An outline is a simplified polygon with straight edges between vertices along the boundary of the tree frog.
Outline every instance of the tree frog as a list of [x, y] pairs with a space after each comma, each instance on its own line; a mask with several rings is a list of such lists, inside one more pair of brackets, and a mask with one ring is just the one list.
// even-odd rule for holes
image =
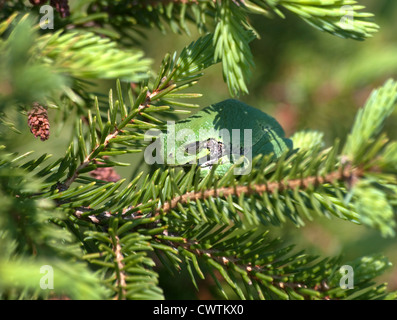
[[233, 164], [237, 164], [235, 168], [235, 174], [246, 174], [250, 172], [252, 158], [260, 154], [266, 155], [273, 154], [273, 160], [277, 159], [285, 152], [292, 149], [293, 145], [291, 140], [285, 137], [284, 131], [280, 124], [271, 116], [257, 109], [235, 99], [230, 99], [211, 105], [180, 121], [167, 123], [167, 131], [160, 135], [164, 163], [169, 166], [190, 166], [195, 163], [201, 167], [201, 176], [207, 175], [216, 163], [215, 176], [223, 176]]

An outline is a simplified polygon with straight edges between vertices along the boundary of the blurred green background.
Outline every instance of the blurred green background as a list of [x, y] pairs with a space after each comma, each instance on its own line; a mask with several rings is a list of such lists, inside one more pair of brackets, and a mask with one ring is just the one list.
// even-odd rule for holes
[[[297, 17], [287, 13], [285, 20], [278, 17], [270, 19], [259, 16], [250, 16], [251, 21], [262, 39], [252, 41], [251, 45], [256, 66], [249, 84], [249, 95], [241, 96], [241, 100], [274, 116], [281, 123], [289, 136], [298, 130], [313, 129], [324, 132], [326, 143], [331, 144], [337, 136], [343, 142], [351, 127], [358, 108], [362, 107], [372, 90], [391, 77], [397, 79], [397, 0], [360, 0], [359, 3], [367, 7], [366, 11], [375, 13], [375, 19], [381, 30], [372, 38], [362, 42], [351, 40], [341, 39], [313, 28]], [[385, 239], [376, 231], [334, 218], [315, 217], [314, 221], [299, 229], [288, 223], [279, 228], [273, 228], [273, 236], [280, 235], [287, 243], [297, 243], [297, 250], [306, 249], [308, 253], [312, 253], [327, 256], [335, 256], [343, 253], [344, 261], [352, 260], [363, 255], [375, 253], [384, 253], [394, 265], [378, 281], [388, 281], [390, 289], [397, 290], [397, 238]], [[51, 129], [51, 138], [44, 143], [33, 137], [30, 133], [25, 120], [15, 114], [9, 116], [20, 122], [18, 127], [23, 134], [9, 134], [8, 138], [13, 141], [15, 150], [26, 151], [28, 144], [30, 149], [62, 156], [66, 150], [72, 131], [68, 122], [63, 126], [57, 125], [57, 114], [53, 109], [50, 113]], [[167, 52], [179, 51], [199, 36], [194, 26], [191, 26], [192, 35], [180, 35], [169, 32], [166, 36], [157, 30], [144, 30], [148, 39], [142, 39], [140, 46], [153, 61], [153, 68], [156, 72], [162, 59]], [[202, 107], [231, 97], [222, 77], [221, 64], [208, 69], [192, 91], [204, 94], [195, 101]], [[217, 298], [210, 288], [211, 280], [205, 281], [199, 284], [201, 290], [198, 295], [188, 279], [181, 275], [177, 280], [168, 276], [162, 277], [161, 283], [165, 288], [166, 298], [185, 299], [197, 298], [204, 299]], [[139, 164], [140, 154], [117, 159], [133, 163], [130, 167], [117, 169], [121, 176], [130, 178]], [[385, 125], [390, 138], [397, 139], [396, 112]], [[107, 95], [109, 88], [114, 87], [114, 82], [102, 82], [96, 90]]]

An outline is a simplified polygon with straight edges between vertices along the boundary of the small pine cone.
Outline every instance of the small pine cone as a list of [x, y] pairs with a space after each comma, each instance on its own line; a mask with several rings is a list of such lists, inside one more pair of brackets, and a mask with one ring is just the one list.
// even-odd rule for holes
[[43, 5], [47, 2], [49, 1], [47, 0], [29, 0], [30, 3], [35, 6]]
[[59, 12], [61, 17], [64, 18], [68, 17], [70, 14], [68, 0], [50, 0], [50, 5], [55, 8], [55, 10]]
[[39, 103], [35, 103], [33, 104], [33, 108], [28, 114], [28, 124], [30, 128], [30, 130], [33, 134], [36, 137], [40, 137], [41, 141], [44, 141], [48, 139], [50, 134], [50, 126], [48, 118], [47, 110], [43, 107], [38, 104]]
[[94, 170], [90, 172], [90, 174], [93, 178], [109, 182], [116, 182], [121, 179], [120, 178], [120, 177], [112, 167], [99, 167]]

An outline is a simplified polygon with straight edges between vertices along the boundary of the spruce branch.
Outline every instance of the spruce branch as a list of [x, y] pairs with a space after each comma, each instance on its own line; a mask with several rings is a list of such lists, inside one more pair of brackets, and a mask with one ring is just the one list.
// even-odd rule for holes
[[89, 239], [98, 242], [97, 251], [92, 253], [86, 254], [83, 258], [92, 263], [98, 265], [104, 268], [103, 280], [109, 285], [112, 292], [112, 299], [163, 299], [163, 295], [162, 291], [158, 286], [158, 275], [152, 269], [155, 265], [151, 257], [147, 253], [153, 251], [153, 249], [149, 241], [150, 237], [132, 231], [125, 236], [125, 232], [130, 230], [123, 225], [119, 226], [119, 220], [114, 218], [110, 220], [108, 232], [86, 231], [86, 240]]
[[[110, 92], [110, 101], [112, 112], [109, 116], [106, 125], [101, 129], [103, 130], [99, 142], [93, 133], [92, 135], [92, 143], [92, 149], [88, 155], [87, 153], [81, 130], [80, 131], [80, 151], [82, 148], [81, 154], [83, 154], [82, 160], [78, 167], [73, 172], [69, 173], [69, 176], [63, 184], [64, 187], [69, 188], [71, 184], [75, 181], [81, 172], [82, 172], [99, 158], [104, 156], [119, 153], [116, 151], [110, 151], [107, 153], [109, 146], [116, 140], [118, 136], [125, 132], [125, 128], [131, 123], [132, 127], [136, 122], [138, 126], [147, 124], [152, 127], [149, 123], [141, 121], [135, 118], [137, 115], [142, 114], [144, 109], [148, 108], [154, 96], [144, 87], [138, 98], [133, 105], [129, 114], [124, 114], [119, 123], [115, 123], [116, 117], [118, 112], [117, 107], [113, 106], [112, 97], [112, 92]], [[97, 107], [97, 118], [101, 123], [99, 110]], [[130, 150], [125, 150], [125, 152], [120, 153], [134, 152]], [[122, 97], [118, 97], [120, 98], [119, 102], [122, 101]], [[105, 163], [106, 163], [106, 159], [102, 159]], [[158, 94], [157, 90], [154, 94]]]
[[116, 300], [123, 299], [124, 296], [125, 298], [126, 292], [126, 275], [123, 269], [125, 267], [123, 262], [124, 256], [123, 258], [122, 250], [119, 237], [115, 236], [113, 240], [113, 248], [115, 256], [116, 264], [116, 270], [117, 274], [116, 276], [117, 280], [116, 283], [116, 287], [120, 289], [118, 289], [118, 293], [114, 299]]
[[179, 196], [166, 203], [156, 211], [156, 214], [164, 213], [176, 208], [180, 204], [184, 205], [197, 200], [203, 200], [212, 197], [228, 198], [230, 196], [240, 197], [241, 195], [248, 196], [252, 194], [260, 195], [266, 193], [282, 192], [288, 190], [295, 190], [300, 189], [304, 190], [310, 188], [315, 188], [320, 185], [329, 184], [333, 184], [338, 181], [348, 183], [362, 177], [364, 173], [361, 168], [353, 168], [349, 167], [333, 172], [329, 173], [324, 176], [313, 176], [297, 179], [273, 182], [263, 184], [251, 185], [246, 186], [242, 185], [210, 189], [200, 192], [192, 191]]
[[[194, 284], [196, 284], [195, 276], [199, 276], [203, 280], [208, 274], [213, 277], [221, 293], [228, 299], [224, 286], [217, 280], [221, 276], [240, 299], [323, 299], [327, 300], [353, 297], [353, 299], [360, 299], [365, 296], [375, 298], [395, 297], [396, 293], [388, 294], [384, 285], [368, 290], [364, 289], [372, 284], [368, 281], [389, 267], [390, 263], [383, 256], [364, 257], [352, 262], [346, 262], [350, 265], [357, 266], [361, 263], [365, 264], [368, 269], [360, 268], [364, 273], [359, 272], [355, 278], [358, 285], [353, 291], [340, 289], [339, 282], [341, 276], [334, 267], [342, 263], [340, 258], [324, 259], [318, 262], [318, 257], [308, 255], [303, 252], [293, 253], [293, 246], [282, 246], [280, 239], [269, 239], [268, 232], [258, 233], [254, 230], [239, 232], [236, 226], [220, 226], [212, 225], [198, 225], [187, 227], [183, 231], [173, 232], [172, 227], [168, 230], [155, 236], [156, 240], [164, 246], [170, 246], [184, 261]], [[173, 259], [176, 263], [176, 256], [170, 256], [162, 263], [170, 263], [172, 269]]]
[[98, 36], [91, 32], [75, 31], [64, 32], [61, 30], [57, 33], [44, 35], [39, 38], [37, 45], [44, 60], [48, 64], [55, 70], [60, 73], [65, 73], [73, 77], [87, 79], [120, 79], [125, 81], [138, 82], [147, 78], [151, 61], [148, 59], [143, 58], [143, 52], [139, 50], [123, 50], [119, 49], [117, 43], [109, 39]]
[[254, 66], [252, 54], [248, 44], [255, 37], [250, 27], [247, 23], [247, 17], [236, 2], [229, 0], [218, 2], [217, 23], [214, 33], [214, 44], [215, 48], [214, 59], [222, 61], [224, 79], [227, 84], [232, 96], [238, 95], [239, 92], [248, 93], [246, 81], [249, 81], [251, 74], [250, 68]]
[[251, 0], [247, 2], [250, 3], [262, 13], [266, 14], [270, 10], [274, 12], [284, 19], [285, 15], [280, 8], [283, 8], [297, 15], [310, 25], [321, 30], [343, 38], [351, 38], [357, 40], [363, 40], [370, 37], [379, 29], [378, 25], [373, 22], [373, 14], [359, 11], [366, 7], [357, 4], [358, 1], [352, 0], [332, 0], [328, 1], [320, 0], [313, 0], [309, 1], [301, 0]]
[[380, 147], [385, 144], [381, 142], [385, 140], [380, 134], [384, 122], [393, 111], [397, 102], [397, 83], [390, 79], [380, 88], [372, 92], [364, 107], [358, 111], [351, 133], [349, 135], [343, 150], [343, 154], [351, 161], [358, 163], [367, 163], [372, 160], [373, 153], [368, 151], [375, 147]]

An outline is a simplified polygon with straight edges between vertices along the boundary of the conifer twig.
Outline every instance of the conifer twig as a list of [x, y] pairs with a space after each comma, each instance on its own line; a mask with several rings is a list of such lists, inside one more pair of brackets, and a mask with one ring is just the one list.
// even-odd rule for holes
[[302, 189], [306, 189], [311, 186], [316, 186], [327, 183], [332, 183], [336, 181], [344, 181], [350, 183], [363, 176], [364, 172], [361, 168], [354, 168], [347, 166], [340, 170], [334, 171], [324, 176], [310, 176], [305, 178], [299, 179], [288, 180], [284, 182], [274, 182], [249, 186], [244, 186], [224, 187], [216, 189], [211, 189], [199, 192], [192, 191], [179, 196], [166, 203], [160, 208], [156, 210], [156, 215], [167, 212], [177, 207], [178, 204], [185, 204], [191, 201], [206, 199], [210, 197], [222, 197], [226, 198], [231, 195], [238, 197], [242, 194], [250, 195], [251, 194], [274, 193], [275, 191], [292, 190], [297, 188]]
[[126, 276], [123, 269], [124, 269], [124, 265], [123, 261], [124, 257], [122, 253], [122, 250], [119, 237], [117, 236], [114, 237], [115, 243], [113, 243], [113, 250], [115, 254], [115, 258], [117, 266], [116, 270], [117, 272], [116, 279], [117, 277], [116, 283], [116, 287], [118, 287], [119, 291], [117, 295], [116, 295], [114, 299], [116, 300], [120, 299], [124, 299], [124, 298], [126, 294]]
[[[122, 129], [116, 127], [115, 125], [115, 130], [111, 133], [107, 135], [103, 143], [103, 148], [100, 144], [96, 145], [90, 153], [76, 169], [72, 175], [62, 184], [64, 188], [68, 189], [70, 186], [76, 179], [79, 175], [79, 172], [96, 160], [96, 156], [92, 156], [98, 154], [98, 148], [102, 147], [104, 151], [110, 144], [112, 139], [116, 138], [119, 134], [123, 132]], [[145, 101], [137, 107], [140, 113], [142, 111], [150, 105], [152, 97], [162, 91], [155, 88], [152, 93], [148, 91], [146, 97]], [[132, 122], [135, 120], [133, 119], [130, 121]], [[167, 87], [163, 89], [164, 91]]]
[[[91, 152], [77, 168], [71, 176], [65, 181], [63, 185], [66, 189], [70, 187], [70, 186], [75, 180], [79, 175], [79, 171], [80, 171], [85, 168], [92, 162], [96, 159], [93, 155], [97, 150], [100, 146], [101, 145], [97, 145]], [[109, 144], [111, 139], [115, 138], [120, 132], [120, 130], [116, 128], [116, 130], [112, 133], [107, 136], [104, 142], [104, 150]]]
[[[199, 247], [200, 242], [196, 240], [191, 240], [184, 238], [183, 241], [179, 241], [165, 240], [157, 238], [156, 240], [166, 245], [172, 245], [172, 247], [177, 249], [181, 247], [185, 250], [199, 257], [211, 259], [230, 270], [231, 265], [247, 272], [249, 278], [256, 281], [262, 281], [256, 274], [265, 271], [266, 268], [279, 262], [277, 259], [266, 265], [252, 265], [252, 262], [244, 263], [241, 259], [236, 256], [227, 256], [222, 251], [215, 248], [206, 249]], [[282, 290], [288, 288], [292, 290], [307, 289], [311, 289], [320, 292], [328, 291], [329, 287], [325, 279], [311, 288], [304, 283], [285, 281], [285, 276], [279, 275], [272, 275], [269, 284], [277, 287]], [[326, 295], [325, 300], [329, 299]]]
[[[204, 200], [210, 197], [219, 197], [226, 198], [230, 196], [234, 196], [238, 197], [242, 194], [249, 195], [253, 194], [274, 193], [275, 191], [292, 190], [297, 188], [301, 190], [307, 189], [311, 186], [317, 186], [328, 183], [333, 183], [337, 181], [342, 181], [347, 183], [351, 187], [365, 174], [364, 170], [358, 167], [354, 168], [349, 165], [347, 165], [339, 170], [331, 172], [324, 176], [310, 176], [305, 178], [274, 182], [267, 183], [248, 186], [236, 186], [230, 187], [214, 188], [199, 192], [192, 191], [176, 197], [155, 210], [151, 215], [153, 221], [157, 220], [161, 215], [170, 211], [178, 206], [178, 204], [186, 204], [191, 201], [200, 200]], [[85, 207], [81, 207], [75, 210], [74, 214], [78, 219], [82, 219], [97, 224], [101, 224], [109, 220], [109, 219], [116, 214], [106, 211], [99, 214], [85, 215], [85, 212], [93, 211], [93, 209]], [[127, 213], [135, 207], [129, 206], [122, 211], [120, 218], [126, 221], [142, 218], [140, 210], [136, 211], [131, 215]], [[155, 202], [158, 199], [152, 199], [151, 201]], [[368, 170], [374, 172], [375, 168]]]

